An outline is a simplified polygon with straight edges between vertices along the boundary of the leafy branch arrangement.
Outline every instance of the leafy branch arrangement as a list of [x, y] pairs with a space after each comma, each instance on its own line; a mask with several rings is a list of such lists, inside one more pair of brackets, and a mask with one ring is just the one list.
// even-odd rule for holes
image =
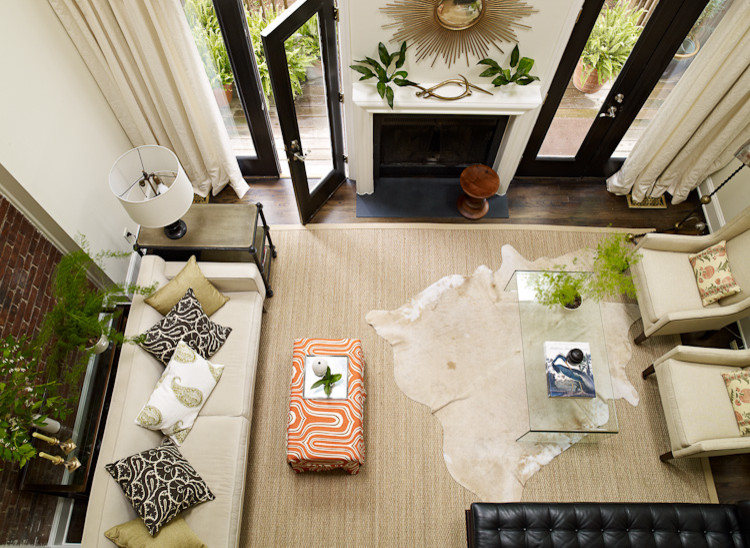
[[491, 82], [497, 87], [514, 83], [523, 86], [539, 80], [539, 77], [533, 76], [529, 74], [535, 62], [533, 59], [526, 57], [521, 57], [517, 44], [511, 54], [510, 68], [504, 69], [495, 61], [490, 58], [485, 58], [478, 62], [479, 65], [488, 65], [488, 68], [480, 74], [480, 77], [495, 77]]
[[[360, 81], [374, 78], [378, 78], [377, 89], [381, 98], [385, 98], [390, 108], [393, 109], [394, 93], [390, 85], [392, 83], [400, 87], [418, 85], [407, 79], [409, 73], [405, 70], [400, 70], [406, 61], [406, 42], [404, 41], [401, 45], [399, 50], [393, 53], [389, 53], [385, 45], [380, 41], [378, 48], [380, 62], [367, 56], [364, 60], [355, 60], [361, 65], [350, 65], [351, 68], [361, 74]], [[392, 64], [394, 64], [393, 70], [389, 73]]]
[[343, 375], [339, 374], [332, 375], [331, 372], [330, 366], [326, 368], [326, 372], [324, 376], [319, 380], [314, 383], [311, 388], [312, 389], [322, 386], [324, 387], [324, 391], [327, 396], [331, 395], [333, 385], [341, 379]]

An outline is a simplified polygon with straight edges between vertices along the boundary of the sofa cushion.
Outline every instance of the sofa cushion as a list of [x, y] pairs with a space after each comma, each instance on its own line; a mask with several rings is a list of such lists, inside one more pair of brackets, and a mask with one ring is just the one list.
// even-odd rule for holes
[[692, 266], [703, 306], [705, 306], [740, 292], [740, 288], [732, 274], [726, 249], [726, 241], [722, 241], [695, 254], [690, 254], [688, 257]]
[[739, 371], [736, 367], [700, 364], [669, 359], [655, 366], [663, 406], [673, 450], [688, 447], [700, 441], [733, 438], [739, 437], [739, 431], [732, 407], [727, 395], [726, 387], [721, 374]]
[[225, 304], [230, 298], [223, 294], [206, 278], [197, 264], [195, 256], [191, 256], [183, 268], [174, 278], [145, 300], [147, 304], [153, 307], [163, 315], [167, 315], [172, 308], [176, 305], [188, 289], [192, 288], [206, 315], [210, 316]]
[[722, 377], [726, 385], [729, 399], [732, 404], [735, 415], [740, 432], [744, 436], [750, 435], [750, 372], [745, 370], [729, 373], [722, 373]]
[[[703, 308], [691, 265], [685, 253], [672, 252], [643, 248], [639, 250], [643, 258], [631, 268], [639, 272], [635, 279], [639, 293], [638, 300], [651, 323], [655, 323], [658, 319], [671, 312], [694, 310]], [[640, 279], [646, 280], [645, 284], [638, 283]], [[647, 295], [642, 294], [647, 291]]]
[[156, 536], [151, 536], [140, 518], [112, 527], [103, 534], [116, 545], [121, 548], [208, 548], [205, 544], [199, 539], [182, 518], [177, 517], [164, 526]]
[[200, 411], [219, 380], [224, 369], [223, 365], [213, 364], [203, 358], [194, 350], [181, 340], [164, 372], [158, 381], [148, 401], [135, 418], [135, 424], [153, 430], [159, 430], [173, 440], [177, 445], [181, 445], [189, 433]]
[[188, 289], [182, 298], [167, 315], [144, 333], [145, 339], [140, 345], [165, 365], [168, 364], [179, 341], [183, 340], [203, 357], [208, 359], [221, 348], [232, 330], [232, 327], [225, 327], [210, 320], [203, 310], [192, 289]]
[[119, 485], [137, 513], [142, 519], [150, 534], [154, 535], [180, 512], [203, 502], [214, 500], [214, 495], [201, 477], [181, 453], [171, 439], [165, 438], [160, 446], [140, 452], [105, 466], [106, 469]]

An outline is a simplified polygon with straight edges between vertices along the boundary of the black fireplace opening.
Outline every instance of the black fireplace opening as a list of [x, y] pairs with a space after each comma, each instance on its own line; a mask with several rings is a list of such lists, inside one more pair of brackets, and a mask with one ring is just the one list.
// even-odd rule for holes
[[457, 179], [465, 167], [477, 163], [493, 166], [509, 117], [473, 115], [374, 114], [374, 155], [373, 159], [374, 179], [421, 177], [444, 179]]

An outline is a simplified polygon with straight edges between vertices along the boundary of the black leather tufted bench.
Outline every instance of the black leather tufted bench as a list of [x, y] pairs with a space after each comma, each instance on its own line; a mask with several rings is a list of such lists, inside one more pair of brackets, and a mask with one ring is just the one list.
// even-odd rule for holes
[[734, 505], [647, 503], [473, 503], [466, 513], [468, 548], [503, 547], [592, 548], [596, 547], [651, 548], [682, 547], [689, 548], [750, 547], [750, 501], [744, 501]]

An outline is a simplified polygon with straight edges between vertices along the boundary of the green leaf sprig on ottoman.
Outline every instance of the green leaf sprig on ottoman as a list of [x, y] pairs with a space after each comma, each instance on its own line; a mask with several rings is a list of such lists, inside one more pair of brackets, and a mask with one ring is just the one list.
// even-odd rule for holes
[[203, 502], [214, 500], [215, 497], [201, 477], [180, 452], [172, 440], [166, 437], [160, 446], [127, 457], [104, 466], [120, 486], [136, 512], [142, 519], [150, 534], [154, 535], [181, 512]]

